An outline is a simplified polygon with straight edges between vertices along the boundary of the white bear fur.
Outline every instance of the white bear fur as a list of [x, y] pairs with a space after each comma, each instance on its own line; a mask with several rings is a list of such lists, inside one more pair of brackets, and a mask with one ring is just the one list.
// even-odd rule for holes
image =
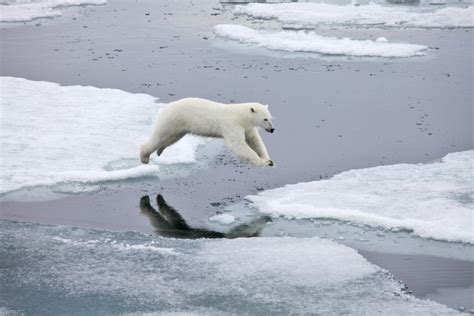
[[256, 128], [261, 127], [270, 133], [274, 130], [271, 120], [271, 115], [266, 106], [258, 103], [224, 104], [200, 98], [185, 98], [171, 103], [164, 108], [160, 110], [155, 128], [149, 141], [141, 145], [140, 156], [142, 163], [148, 163], [150, 154], [156, 151], [159, 156], [169, 146], [175, 143], [188, 133], [202, 136], [223, 138], [226, 144], [233, 153], [241, 159], [249, 162], [255, 165], [262, 166], [266, 165], [273, 166], [273, 162], [270, 159], [265, 146]]

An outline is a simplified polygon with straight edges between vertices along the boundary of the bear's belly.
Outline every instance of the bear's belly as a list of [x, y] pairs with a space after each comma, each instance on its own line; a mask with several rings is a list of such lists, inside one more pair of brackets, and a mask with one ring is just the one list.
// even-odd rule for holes
[[221, 134], [214, 131], [191, 131], [188, 133], [195, 135], [206, 137], [217, 138], [221, 138], [222, 136]]
[[211, 137], [213, 138], [222, 137], [221, 129], [219, 128], [219, 124], [216, 122], [209, 120], [204, 120], [198, 124], [187, 124], [186, 129], [187, 132], [192, 134], [201, 136], [206, 137]]

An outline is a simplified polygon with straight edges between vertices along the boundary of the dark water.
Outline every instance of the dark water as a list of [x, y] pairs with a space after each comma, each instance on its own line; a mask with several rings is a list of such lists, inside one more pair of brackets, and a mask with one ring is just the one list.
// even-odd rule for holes
[[188, 225], [184, 218], [180, 215], [178, 211], [167, 203], [161, 194], [157, 194], [156, 199], [157, 210], [151, 205], [149, 196], [143, 196], [140, 200], [140, 206], [141, 214], [147, 217], [156, 234], [161, 236], [175, 238], [189, 238], [193, 239], [200, 238], [240, 238], [259, 237], [266, 223], [271, 221], [270, 217], [266, 216], [260, 216], [247, 223], [239, 225], [226, 232], [215, 231], [210, 229], [192, 227]]
[[339, 33], [356, 37], [385, 36], [394, 40], [423, 44], [437, 49], [429, 50], [427, 57], [393, 60], [381, 59], [367, 60], [340, 58], [333, 60], [313, 58], [283, 58], [252, 54], [244, 49], [237, 51], [222, 48], [212, 34], [212, 26], [221, 23], [248, 23], [242, 18], [231, 20], [229, 15], [212, 9], [218, 3], [207, 1], [198, 3], [141, 1], [139, 6], [130, 6], [127, 1], [117, 1], [109, 5], [82, 9], [84, 13], [72, 21], [66, 10], [64, 17], [22, 27], [1, 30], [2, 42], [1, 74], [29, 79], [121, 89], [131, 92], [144, 92], [159, 97], [164, 102], [190, 96], [201, 97], [223, 102], [238, 102], [257, 101], [268, 105], [275, 118], [276, 133], [262, 134], [272, 159], [277, 163], [275, 168], [229, 167], [233, 157], [226, 151], [224, 158], [227, 162], [199, 172], [189, 180], [192, 187], [184, 191], [180, 183], [174, 186], [181, 192], [182, 208], [194, 203], [202, 209], [201, 199], [206, 204], [231, 197], [237, 199], [261, 188], [279, 187], [286, 184], [320, 179], [347, 170], [384, 164], [426, 162], [443, 156], [449, 152], [473, 148], [472, 139], [472, 29], [422, 30], [373, 29], [325, 30], [321, 32], [335, 35]]

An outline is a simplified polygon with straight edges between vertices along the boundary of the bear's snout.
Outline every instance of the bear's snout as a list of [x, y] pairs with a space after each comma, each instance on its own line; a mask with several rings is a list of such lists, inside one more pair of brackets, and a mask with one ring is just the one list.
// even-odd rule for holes
[[273, 133], [275, 129], [273, 128], [265, 130], [270, 133]]

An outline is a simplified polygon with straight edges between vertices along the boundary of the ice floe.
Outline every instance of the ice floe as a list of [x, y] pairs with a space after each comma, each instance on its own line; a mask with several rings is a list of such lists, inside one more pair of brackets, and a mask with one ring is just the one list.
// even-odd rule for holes
[[30, 21], [34, 19], [60, 16], [62, 14], [59, 8], [70, 6], [97, 5], [102, 5], [107, 3], [107, 0], [41, 0], [37, 1], [21, 1], [17, 2], [7, 1], [7, 4], [0, 5], [0, 22], [17, 22]]
[[410, 44], [404, 43], [394, 43], [382, 40], [356, 40], [345, 37], [341, 38], [325, 36], [320, 36], [313, 32], [295, 31], [280, 31], [276, 32], [255, 30], [241, 25], [215, 25], [214, 32], [217, 36], [247, 44], [274, 50], [290, 52], [305, 52], [322, 54], [327, 55], [341, 55], [366, 57], [407, 57], [424, 55], [424, 51], [428, 47], [421, 45]]
[[18, 78], [0, 77], [1, 130], [0, 143], [3, 152], [0, 158], [0, 194], [22, 188], [41, 185], [46, 186], [69, 182], [90, 183], [158, 175], [160, 164], [194, 163], [197, 147], [206, 141], [201, 138], [187, 136], [164, 152], [161, 157], [153, 156], [151, 165], [141, 165], [138, 156], [139, 145], [145, 140], [151, 131], [153, 121], [163, 104], [156, 103], [157, 99], [151, 95], [130, 93], [120, 90], [78, 86], [61, 86], [55, 83], [32, 81]]
[[0, 220], [0, 261], [3, 268], [0, 277], [3, 309], [30, 314], [91, 314], [157, 313], [238, 314], [263, 315], [312, 314], [316, 311], [323, 315], [367, 315], [371, 314], [390, 315], [449, 315], [457, 312], [442, 305], [430, 301], [418, 299], [402, 291], [403, 285], [392, 279], [387, 272], [368, 262], [354, 250], [330, 241], [317, 238], [254, 238], [210, 240], [184, 240], [153, 237], [131, 232], [112, 232], [61, 226], [51, 226]]
[[470, 6], [466, 8], [460, 7], [446, 7], [435, 9], [428, 9], [419, 7], [407, 6], [390, 6], [377, 4], [373, 3], [365, 5], [354, 6], [350, 5], [339, 5], [320, 3], [296, 3], [264, 4], [254, 3], [252, 4], [236, 6], [235, 11], [238, 14], [244, 14], [257, 19], [275, 19], [289, 27], [293, 26], [298, 28], [303, 26], [307, 27], [316, 26], [323, 24], [338, 25], [367, 26], [411, 27], [432, 28], [459, 27], [474, 27], [474, 6]]
[[247, 197], [263, 213], [297, 219], [312, 218], [334, 219], [394, 230], [401, 229], [411, 231], [418, 236], [441, 240], [474, 243], [474, 191], [472, 183], [473, 173], [474, 150], [448, 154], [439, 162], [427, 164], [401, 164], [348, 171], [337, 175], [330, 179], [292, 185], [262, 192], [257, 195]]

